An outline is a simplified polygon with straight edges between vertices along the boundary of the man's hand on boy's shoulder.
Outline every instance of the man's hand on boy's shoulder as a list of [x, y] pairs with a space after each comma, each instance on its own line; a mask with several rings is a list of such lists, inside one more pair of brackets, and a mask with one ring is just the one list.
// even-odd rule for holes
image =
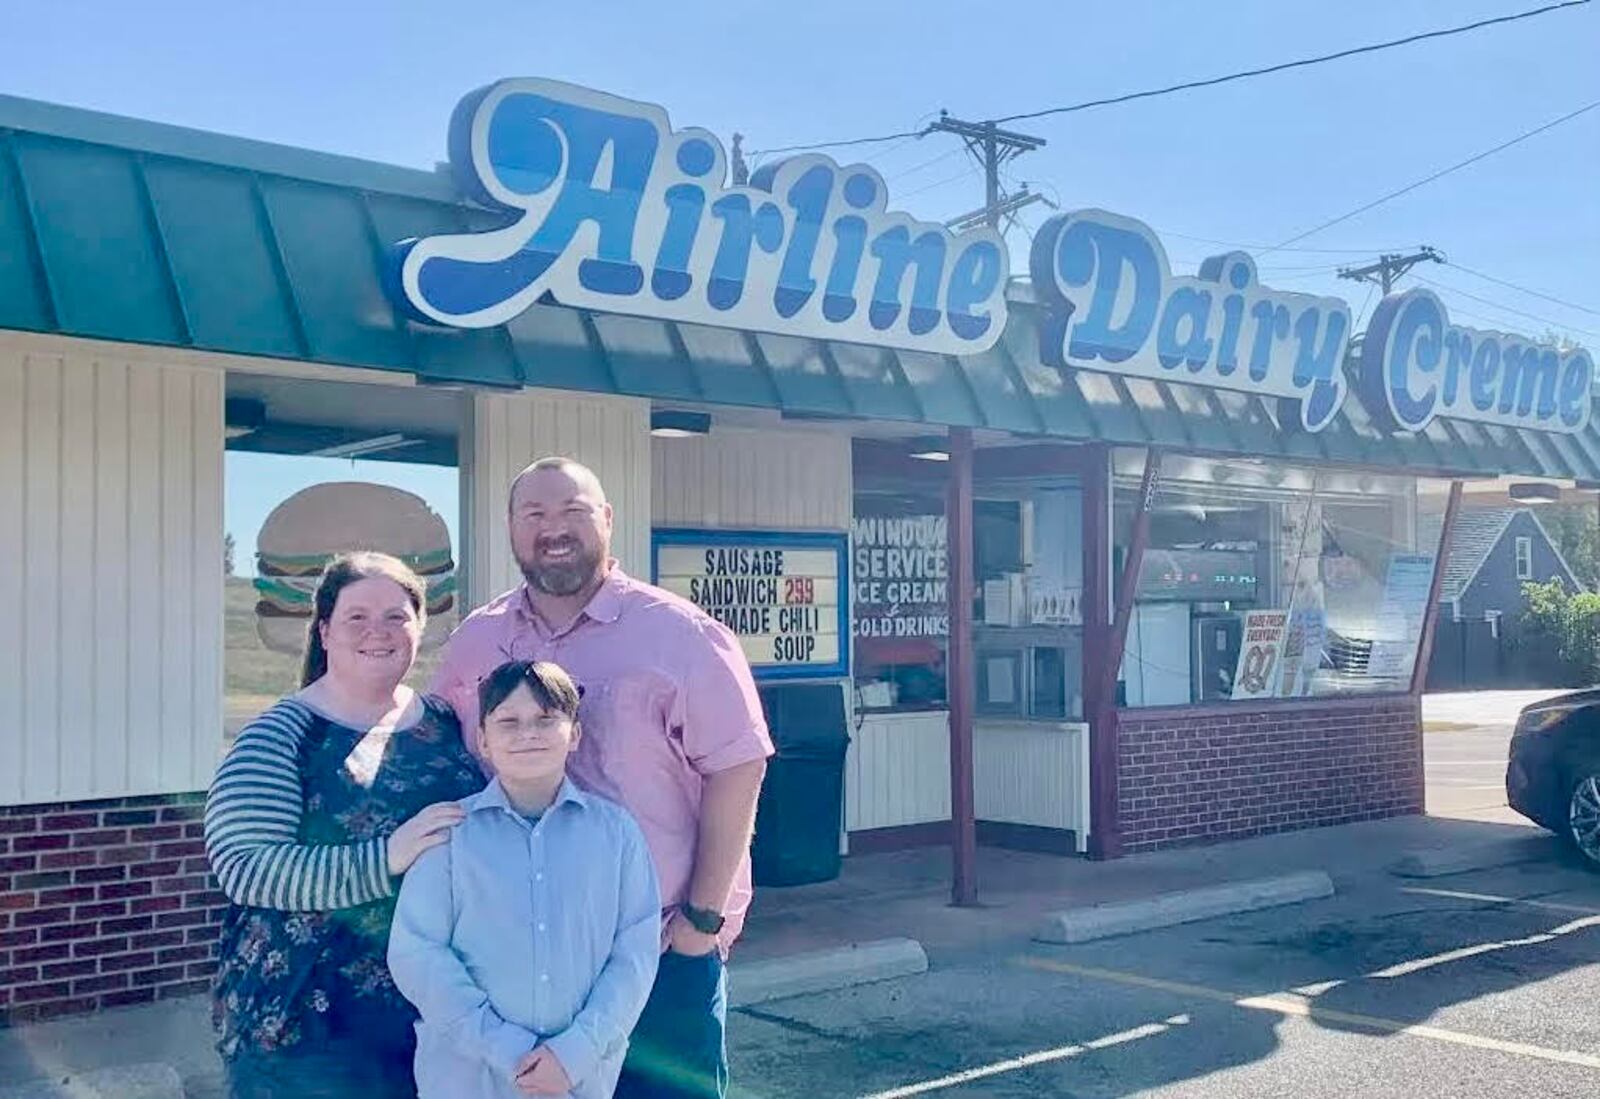
[[540, 1045], [528, 1053], [518, 1062], [514, 1083], [524, 1095], [562, 1095], [568, 1093], [573, 1085], [557, 1055], [548, 1046]]

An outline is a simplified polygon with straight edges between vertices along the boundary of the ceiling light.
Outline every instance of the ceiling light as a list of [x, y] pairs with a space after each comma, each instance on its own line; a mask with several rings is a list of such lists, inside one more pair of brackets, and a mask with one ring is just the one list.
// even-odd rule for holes
[[914, 459], [936, 462], [947, 462], [950, 458], [948, 451], [939, 449], [928, 449], [914, 452], [910, 456]]
[[711, 415], [704, 413], [675, 410], [659, 410], [651, 413], [651, 435], [660, 438], [682, 438], [708, 435], [711, 427]]
[[351, 458], [382, 451], [421, 444], [422, 440], [411, 440], [400, 434], [387, 434], [360, 440], [333, 445], [308, 452], [310, 456], [333, 458]]
[[1560, 486], [1543, 482], [1515, 482], [1508, 487], [1508, 495], [1512, 500], [1533, 504], [1553, 503], [1560, 501]]
[[228, 398], [225, 402], [225, 438], [231, 440], [250, 434], [264, 425], [266, 419], [265, 406], [262, 401], [251, 398]]

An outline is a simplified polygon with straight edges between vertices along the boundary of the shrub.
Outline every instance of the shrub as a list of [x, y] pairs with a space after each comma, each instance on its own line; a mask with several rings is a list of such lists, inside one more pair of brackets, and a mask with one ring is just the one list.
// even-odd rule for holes
[[1600, 680], [1600, 594], [1586, 592], [1570, 595], [1558, 579], [1546, 583], [1528, 582], [1523, 585], [1525, 608], [1520, 618], [1519, 645], [1524, 651], [1524, 666], [1533, 665], [1552, 679], [1551, 686], [1586, 686]]

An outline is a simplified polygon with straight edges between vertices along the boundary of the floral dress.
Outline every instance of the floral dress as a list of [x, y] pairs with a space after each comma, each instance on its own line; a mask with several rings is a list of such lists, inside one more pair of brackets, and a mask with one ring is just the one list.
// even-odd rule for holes
[[426, 805], [463, 798], [484, 787], [484, 777], [463, 744], [456, 718], [444, 702], [425, 698], [421, 719], [384, 737], [337, 723], [297, 700], [287, 698], [243, 730], [213, 784], [207, 807], [207, 844], [214, 868], [231, 902], [224, 917], [213, 1011], [220, 1034], [219, 1049], [227, 1060], [356, 1043], [383, 1060], [398, 1059], [409, 1069], [416, 1012], [394, 986], [385, 959], [397, 883], [387, 873], [386, 837]]

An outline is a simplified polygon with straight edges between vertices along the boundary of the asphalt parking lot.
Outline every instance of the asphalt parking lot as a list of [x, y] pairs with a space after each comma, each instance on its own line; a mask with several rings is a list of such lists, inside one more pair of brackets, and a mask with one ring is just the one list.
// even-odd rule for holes
[[1073, 947], [1030, 945], [956, 960], [919, 977], [842, 992], [790, 999], [734, 1013], [730, 1027], [737, 1096], [869, 1096], [882, 1099], [927, 1095], [1014, 1097], [1123, 1096], [1580, 1096], [1600, 1090], [1600, 1015], [1593, 1006], [1600, 975], [1600, 879], [1569, 860], [1557, 860], [1418, 883], [1372, 873], [1330, 900]]

